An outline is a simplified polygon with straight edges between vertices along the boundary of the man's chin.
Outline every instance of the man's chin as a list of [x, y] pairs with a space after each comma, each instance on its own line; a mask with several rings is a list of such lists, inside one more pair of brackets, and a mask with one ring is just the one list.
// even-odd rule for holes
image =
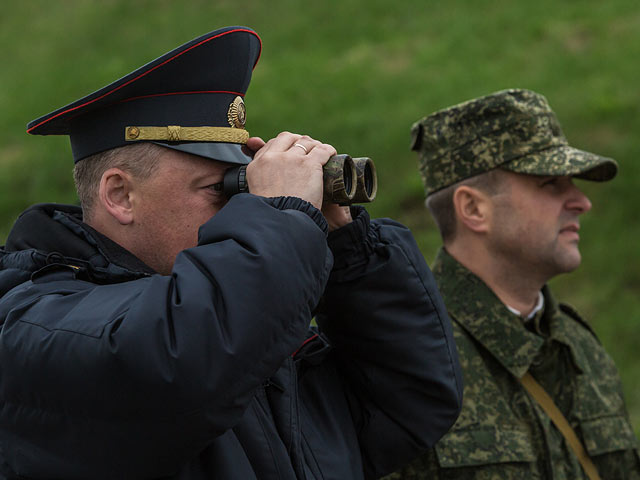
[[559, 261], [558, 265], [560, 272], [558, 273], [567, 273], [571, 272], [575, 270], [580, 266], [581, 262], [581, 255], [576, 246], [575, 251], [565, 253]]

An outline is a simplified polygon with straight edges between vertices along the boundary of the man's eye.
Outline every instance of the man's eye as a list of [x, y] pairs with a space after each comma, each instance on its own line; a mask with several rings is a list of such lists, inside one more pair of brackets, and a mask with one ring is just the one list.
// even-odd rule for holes
[[558, 181], [557, 177], [552, 177], [548, 179], [543, 181], [541, 184], [541, 186], [553, 186], [557, 185]]
[[217, 198], [219, 197], [221, 198], [225, 196], [224, 193], [224, 186], [222, 182], [218, 183], [212, 184], [206, 187], [210, 194], [211, 195]]
[[206, 187], [209, 193], [211, 201], [215, 204], [222, 204], [227, 202], [227, 198], [224, 192], [224, 186], [222, 182], [214, 184], [212, 184]]

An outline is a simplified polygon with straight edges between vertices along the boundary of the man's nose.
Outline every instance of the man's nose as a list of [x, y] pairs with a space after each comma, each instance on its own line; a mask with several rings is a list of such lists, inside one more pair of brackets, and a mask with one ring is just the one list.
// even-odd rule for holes
[[576, 186], [572, 184], [570, 190], [568, 199], [566, 203], [566, 208], [579, 214], [585, 213], [592, 209], [592, 204], [588, 197]]

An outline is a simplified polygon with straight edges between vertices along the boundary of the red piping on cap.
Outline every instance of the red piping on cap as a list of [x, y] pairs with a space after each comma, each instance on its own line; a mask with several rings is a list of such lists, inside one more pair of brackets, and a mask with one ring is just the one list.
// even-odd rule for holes
[[234, 29], [217, 35], [204, 40], [190, 47], [159, 64], [147, 71], [106, 93], [90, 101], [59, 113], [47, 119], [28, 129], [27, 133], [52, 120], [72, 111], [82, 108], [97, 101], [102, 99], [116, 91], [132, 83], [145, 76], [156, 69], [163, 66], [176, 58], [193, 49], [205, 43], [228, 34], [239, 32], [251, 33], [257, 37], [260, 43], [260, 52], [254, 64], [254, 69], [260, 57], [262, 50], [262, 42], [259, 36], [253, 31], [246, 29]]

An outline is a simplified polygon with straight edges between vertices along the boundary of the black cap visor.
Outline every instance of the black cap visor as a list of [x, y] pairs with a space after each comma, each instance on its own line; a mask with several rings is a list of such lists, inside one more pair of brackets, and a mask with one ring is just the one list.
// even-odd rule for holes
[[243, 145], [239, 144], [218, 142], [168, 142], [152, 141], [157, 145], [210, 159], [233, 164], [246, 165], [252, 160], [251, 156], [245, 154], [242, 150]]

